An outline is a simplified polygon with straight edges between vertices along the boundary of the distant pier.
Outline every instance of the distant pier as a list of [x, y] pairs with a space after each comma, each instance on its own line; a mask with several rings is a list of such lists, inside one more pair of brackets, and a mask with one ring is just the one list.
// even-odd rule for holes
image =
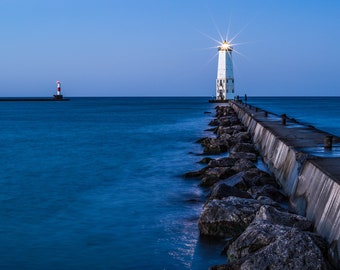
[[21, 101], [28, 102], [36, 102], [53, 101], [68, 101], [71, 99], [65, 98], [60, 99], [50, 98], [37, 98], [21, 97], [14, 97], [12, 98], [0, 98], [0, 102], [23, 102]]
[[304, 125], [289, 117], [285, 114], [281, 115], [276, 115], [250, 105], [246, 105], [239, 102], [231, 102], [231, 106], [236, 112], [243, 123], [251, 134], [254, 142], [257, 146], [269, 170], [276, 176], [283, 188], [290, 198], [290, 206], [299, 214], [305, 216], [314, 223], [315, 230], [328, 241], [332, 250], [333, 263], [339, 266], [340, 250], [340, 213], [339, 209], [340, 201], [340, 138], [331, 134], [324, 132], [313, 127]]

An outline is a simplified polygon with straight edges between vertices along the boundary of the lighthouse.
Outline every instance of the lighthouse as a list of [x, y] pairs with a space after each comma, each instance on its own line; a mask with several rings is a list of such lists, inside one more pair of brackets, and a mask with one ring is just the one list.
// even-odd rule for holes
[[232, 59], [232, 53], [233, 49], [227, 41], [224, 41], [218, 48], [218, 66], [216, 84], [216, 101], [221, 102], [234, 99], [235, 95], [234, 84], [233, 68]]
[[57, 83], [57, 95], [61, 95], [61, 85], [60, 81], [55, 82]]
[[61, 93], [61, 85], [60, 81], [58, 81], [56, 82], [57, 86], [57, 91], [56, 95], [53, 96], [53, 99], [56, 100], [63, 100], [63, 95]]

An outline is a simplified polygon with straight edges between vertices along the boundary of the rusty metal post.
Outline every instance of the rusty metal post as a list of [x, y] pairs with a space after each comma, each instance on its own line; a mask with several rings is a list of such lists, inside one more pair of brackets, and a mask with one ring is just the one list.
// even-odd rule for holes
[[328, 150], [332, 150], [332, 148], [333, 136], [331, 135], [326, 135], [324, 139], [324, 148]]
[[287, 118], [286, 114], [282, 114], [281, 117], [281, 123], [282, 125], [286, 125], [286, 118]]

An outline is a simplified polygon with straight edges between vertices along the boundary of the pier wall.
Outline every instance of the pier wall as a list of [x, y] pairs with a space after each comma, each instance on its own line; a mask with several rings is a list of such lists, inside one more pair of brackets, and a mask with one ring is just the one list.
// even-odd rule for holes
[[[299, 151], [291, 142], [286, 139], [288, 136], [282, 135], [281, 131], [284, 127], [278, 128], [277, 124], [272, 124], [268, 121], [264, 122], [257, 118], [254, 112], [249, 110], [244, 106], [231, 101], [231, 105], [236, 112], [243, 123], [247, 126], [249, 131], [252, 135], [255, 144], [259, 150], [268, 168], [276, 177], [284, 190], [290, 198], [290, 205], [297, 213], [305, 216], [314, 223], [315, 230], [327, 240], [331, 246], [331, 256], [334, 264], [338, 264], [340, 256], [340, 189], [339, 180], [334, 177], [328, 172], [327, 165], [327, 160], [323, 160], [324, 166], [320, 166], [319, 158], [311, 156], [307, 153]], [[294, 128], [290, 132], [294, 133]], [[335, 164], [333, 159], [332, 164]]]

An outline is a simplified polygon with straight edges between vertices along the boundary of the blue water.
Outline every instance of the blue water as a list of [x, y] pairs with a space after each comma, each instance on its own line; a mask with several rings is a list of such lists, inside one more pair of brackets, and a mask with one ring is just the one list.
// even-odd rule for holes
[[[201, 152], [201, 147], [194, 142], [199, 138], [211, 134], [204, 131], [213, 115], [203, 113], [214, 109], [215, 104], [209, 104], [206, 98], [74, 98], [67, 102], [0, 102], [1, 146], [0, 196], [0, 269], [206, 269], [212, 265], [224, 263], [225, 259], [220, 253], [223, 243], [199, 238], [197, 222], [207, 191], [199, 188], [197, 181], [184, 179], [180, 176], [187, 171], [199, 169], [201, 165], [196, 163], [201, 157], [194, 154]], [[326, 107], [320, 106], [320, 100], [316, 100], [248, 98], [250, 102], [279, 113], [284, 103], [292, 108], [290, 112], [285, 106], [284, 111], [290, 116], [316, 125], [321, 123], [335, 133], [339, 131], [339, 118], [340, 98], [323, 100]], [[301, 109], [303, 104], [317, 109]]]
[[206, 269], [213, 264], [225, 262], [225, 258], [220, 255], [221, 243], [212, 243], [200, 240], [197, 227], [197, 221], [205, 196], [197, 181], [183, 179], [181, 175], [187, 171], [200, 168], [196, 162], [201, 158], [193, 154], [202, 151], [195, 140], [206, 135], [204, 131], [212, 116], [203, 113], [213, 108], [205, 98], [74, 98], [68, 102], [0, 102], [1, 111], [0, 120], [1, 126], [0, 217], [0, 269]]

